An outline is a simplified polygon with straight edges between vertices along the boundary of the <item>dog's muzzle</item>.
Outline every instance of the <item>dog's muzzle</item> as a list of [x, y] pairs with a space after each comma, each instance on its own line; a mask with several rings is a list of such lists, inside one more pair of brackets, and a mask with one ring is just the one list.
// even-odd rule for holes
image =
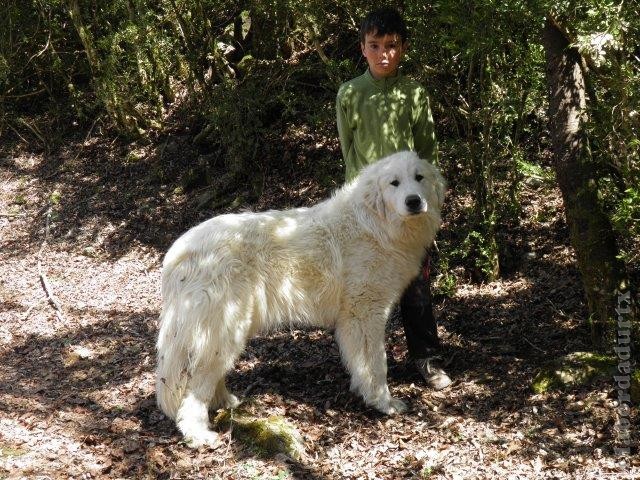
[[424, 204], [422, 198], [418, 195], [412, 194], [414, 195], [408, 195], [405, 199], [405, 203], [407, 210], [410, 214], [417, 214], [423, 212]]

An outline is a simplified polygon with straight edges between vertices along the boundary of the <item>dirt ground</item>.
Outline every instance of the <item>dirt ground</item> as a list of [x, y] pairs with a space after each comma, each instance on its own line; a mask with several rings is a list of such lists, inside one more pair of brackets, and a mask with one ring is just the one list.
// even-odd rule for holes
[[[160, 264], [163, 253], [182, 231], [213, 213], [195, 208], [197, 194], [184, 194], [175, 178], [158, 169], [162, 154], [187, 149], [180, 139], [165, 141], [162, 148], [146, 145], [132, 148], [91, 140], [76, 142], [52, 155], [15, 151], [0, 159], [0, 478], [153, 478], [314, 479], [419, 478], [448, 479], [640, 479], [638, 410], [631, 411], [632, 457], [615, 456], [616, 389], [612, 377], [560, 392], [533, 394], [530, 381], [546, 360], [588, 348], [583, 295], [568, 240], [558, 191], [549, 187], [527, 186], [522, 224], [509, 232], [512, 256], [503, 279], [487, 284], [472, 283], [460, 270], [454, 296], [436, 299], [444, 357], [455, 383], [445, 391], [433, 393], [407, 365], [401, 325], [393, 320], [388, 327], [389, 379], [393, 394], [410, 402], [409, 413], [387, 418], [367, 408], [349, 390], [348, 378], [330, 331], [284, 331], [254, 340], [230, 377], [229, 388], [244, 397], [251, 412], [259, 416], [282, 415], [301, 432], [307, 452], [301, 461], [282, 455], [267, 457], [222, 431], [223, 444], [217, 449], [192, 450], [182, 443], [174, 425], [155, 406], [154, 389], [155, 341], [160, 304], [159, 289]], [[267, 177], [265, 194], [248, 207], [256, 209], [311, 203], [329, 192], [305, 178]], [[454, 229], [461, 200], [451, 192], [443, 234]]]

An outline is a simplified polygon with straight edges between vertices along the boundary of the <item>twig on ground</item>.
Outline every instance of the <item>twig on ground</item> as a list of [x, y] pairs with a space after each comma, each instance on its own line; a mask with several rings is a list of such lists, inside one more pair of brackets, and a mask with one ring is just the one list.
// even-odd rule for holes
[[38, 270], [41, 283], [44, 289], [47, 296], [47, 299], [54, 309], [57, 317], [59, 321], [64, 322], [64, 316], [63, 316], [60, 303], [57, 300], [54, 295], [46, 275], [42, 270], [41, 262], [39, 259], [38, 264]]
[[525, 337], [523, 336], [522, 338], [531, 346], [537, 350], [545, 354], [547, 353], [546, 351], [535, 345]]
[[51, 214], [51, 207], [49, 207], [46, 216], [45, 237], [38, 253], [38, 271], [41, 284], [47, 296], [47, 300], [53, 307], [60, 322], [65, 322], [65, 320], [60, 303], [58, 301], [55, 297], [46, 275], [42, 269], [42, 261], [41, 263], [42, 254], [47, 244], [49, 232], [49, 225]]
[[18, 217], [23, 217], [27, 215], [23, 213], [14, 213], [4, 212], [0, 212], [0, 217], [7, 217], [11, 218]]
[[561, 316], [567, 318], [567, 315], [559, 308], [549, 299], [546, 300], [552, 305], [552, 306], [555, 312]]
[[47, 144], [46, 140], [44, 136], [40, 131], [37, 126], [38, 125], [32, 125], [25, 120], [21, 118], [18, 120], [31, 131], [34, 135], [35, 136], [46, 146]]
[[9, 123], [7, 123], [7, 125], [22, 141], [28, 145], [29, 143], [13, 126]]

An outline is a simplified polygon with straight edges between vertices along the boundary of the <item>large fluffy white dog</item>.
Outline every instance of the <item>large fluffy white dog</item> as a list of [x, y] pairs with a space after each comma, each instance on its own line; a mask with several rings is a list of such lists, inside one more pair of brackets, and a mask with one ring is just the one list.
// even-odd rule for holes
[[226, 389], [225, 377], [251, 337], [280, 325], [299, 324], [334, 329], [343, 361], [351, 374], [351, 389], [361, 394], [366, 403], [387, 414], [405, 411], [406, 407], [402, 401], [391, 396], [386, 379], [387, 368], [384, 341], [385, 324], [394, 304], [418, 272], [423, 255], [432, 242], [440, 223], [440, 208], [444, 198], [445, 184], [437, 169], [411, 152], [401, 152], [387, 157], [364, 169], [356, 179], [339, 190], [329, 199], [313, 207], [281, 211], [221, 215], [199, 224], [182, 235], [169, 249], [163, 262], [162, 283], [163, 304], [158, 341], [157, 398], [160, 408], [175, 421], [188, 442], [194, 446], [217, 443], [217, 434], [209, 429], [208, 407], [235, 407], [239, 400]]

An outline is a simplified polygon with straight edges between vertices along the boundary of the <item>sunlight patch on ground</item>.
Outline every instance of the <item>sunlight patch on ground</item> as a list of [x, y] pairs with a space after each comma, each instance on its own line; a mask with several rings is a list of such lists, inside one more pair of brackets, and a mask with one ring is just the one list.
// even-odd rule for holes
[[491, 282], [483, 285], [465, 284], [460, 285], [457, 289], [454, 298], [460, 296], [468, 299], [476, 297], [480, 298], [490, 296], [494, 299], [504, 299], [530, 290], [533, 285], [532, 281], [526, 278], [519, 278], [515, 280], [506, 280], [502, 279], [496, 282]]
[[[73, 461], [82, 465], [83, 472], [68, 472], [75, 474], [91, 471], [98, 473], [102, 468], [102, 460], [86, 448], [80, 440], [36, 426], [25, 427], [15, 420], [0, 418], [0, 429], [4, 437], [0, 449], [15, 454], [2, 455], [2, 462], [9, 471], [18, 471], [30, 478], [47, 478], [49, 471], [47, 467], [53, 462], [67, 463]], [[60, 457], [60, 452], [64, 452], [64, 457]]]

